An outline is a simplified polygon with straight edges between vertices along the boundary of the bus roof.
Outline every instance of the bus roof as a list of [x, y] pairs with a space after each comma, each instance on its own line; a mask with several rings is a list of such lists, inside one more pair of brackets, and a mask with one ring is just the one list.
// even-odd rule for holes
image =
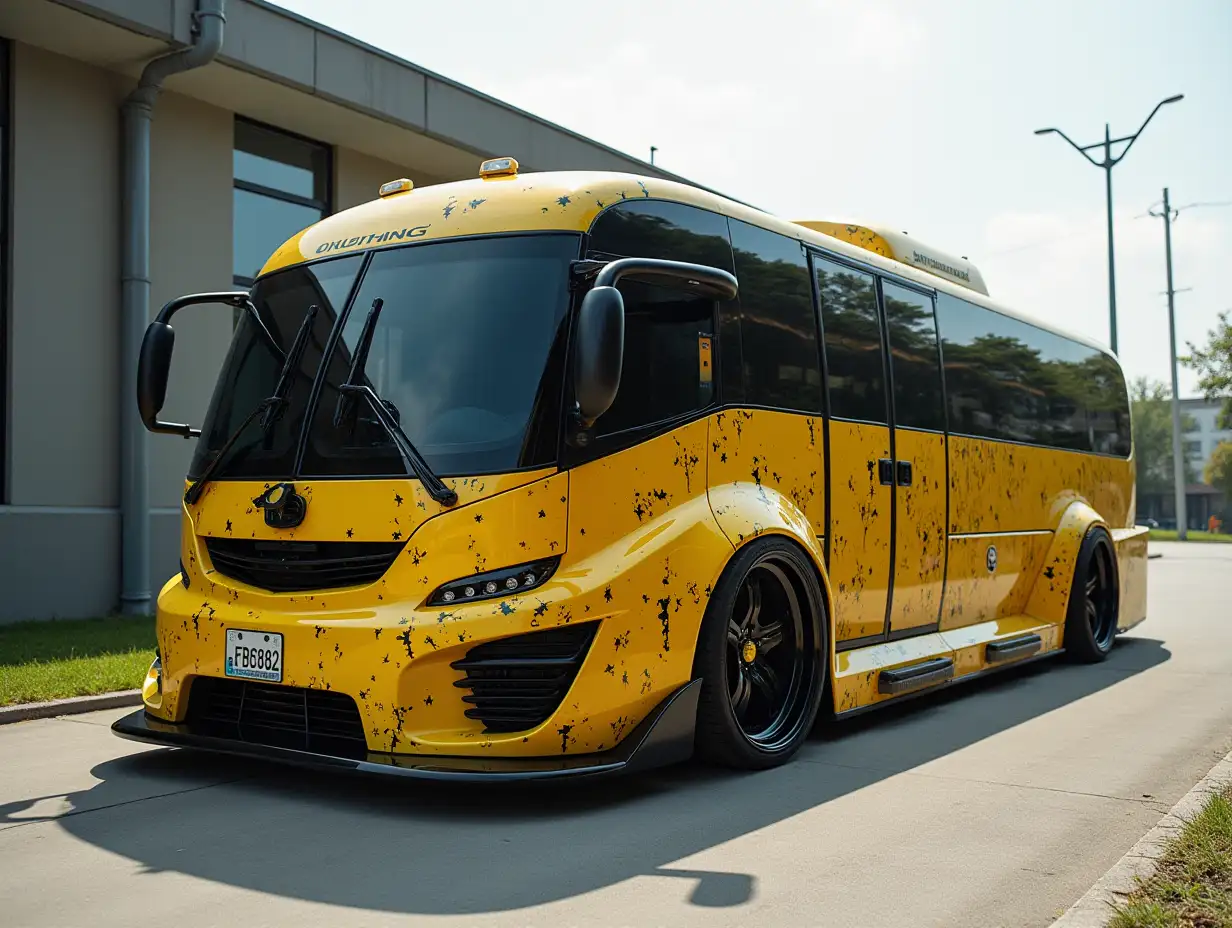
[[901, 233], [846, 223], [811, 221], [792, 222], [699, 188], [667, 180], [612, 172], [551, 172], [482, 177], [397, 192], [331, 215], [287, 240], [266, 262], [261, 275], [308, 261], [400, 243], [517, 231], [587, 231], [600, 211], [623, 200], [642, 198], [682, 202], [744, 221], [871, 266], [936, 291], [945, 292], [1109, 353], [1107, 346], [1002, 306], [989, 299], [981, 276], [971, 263], [923, 246]]

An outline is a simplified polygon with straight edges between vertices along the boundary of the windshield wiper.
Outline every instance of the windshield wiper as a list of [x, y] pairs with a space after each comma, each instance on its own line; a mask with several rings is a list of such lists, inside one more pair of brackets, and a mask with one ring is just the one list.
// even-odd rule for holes
[[288, 403], [287, 397], [309, 339], [312, 328], [320, 307], [314, 303], [309, 308], [285, 358], [274, 393], [268, 398], [271, 402], [261, 423], [262, 433], [267, 433], [272, 425], [280, 419]]
[[354, 350], [346, 381], [339, 386], [340, 397], [334, 414], [334, 425], [337, 429], [351, 413], [350, 396], [365, 398], [379, 421], [389, 435], [408, 469], [416, 475], [432, 498], [443, 505], [452, 506], [458, 502], [457, 493], [442, 482], [408, 437], [385, 403], [371, 386], [356, 382], [363, 374], [379, 315], [383, 306], [383, 299], [377, 298], [373, 302]]
[[191, 484], [184, 496], [185, 502], [191, 505], [197, 502], [206, 486], [220, 467], [234, 444], [258, 415], [266, 414], [260, 426], [264, 435], [281, 416], [287, 403], [286, 395], [289, 391], [320, 306], [313, 304], [309, 308], [284, 359], [274, 393], [260, 401], [240, 425], [232, 432], [218, 452], [196, 480]]

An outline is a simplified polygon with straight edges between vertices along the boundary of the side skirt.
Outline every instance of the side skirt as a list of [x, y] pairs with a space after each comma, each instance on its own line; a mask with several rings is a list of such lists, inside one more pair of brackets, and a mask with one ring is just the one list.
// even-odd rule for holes
[[920, 696], [939, 692], [952, 686], [984, 678], [996, 673], [1013, 668], [1021, 667], [1063, 654], [1065, 648], [1061, 648], [1043, 653], [1038, 653], [1028, 658], [1000, 663], [960, 677], [951, 677], [941, 683], [902, 694], [896, 698], [853, 708], [835, 713], [834, 718], [842, 720], [866, 714], [871, 711], [893, 705], [898, 705]]

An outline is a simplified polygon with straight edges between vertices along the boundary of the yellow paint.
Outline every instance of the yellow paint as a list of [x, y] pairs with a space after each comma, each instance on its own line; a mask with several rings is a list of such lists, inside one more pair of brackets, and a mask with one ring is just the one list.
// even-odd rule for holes
[[950, 532], [955, 533], [1055, 530], [1065, 509], [1076, 500], [1085, 502], [1112, 527], [1132, 527], [1131, 493], [1134, 482], [1134, 461], [1116, 458], [957, 436], [950, 436]]
[[937, 277], [984, 295], [989, 293], [980, 272], [968, 259], [944, 253], [930, 246], [926, 246], [904, 233], [887, 228], [875, 228], [847, 223], [797, 220], [798, 225], [851, 243], [868, 251], [920, 269]]
[[[183, 514], [181, 550], [190, 587], [170, 579], [158, 597], [158, 636], [163, 672], [161, 695], [153, 674], [142, 685], [148, 711], [162, 719], [183, 720], [194, 677], [221, 674], [226, 628], [276, 631], [284, 634], [284, 684], [341, 691], [356, 699], [371, 750], [418, 754], [533, 756], [602, 751], [618, 743], [661, 700], [692, 677], [696, 639], [711, 595], [735, 549], [769, 533], [794, 539], [812, 558], [827, 599], [833, 638], [846, 641], [884, 633], [891, 564], [891, 498], [897, 509], [891, 629], [929, 628], [941, 616], [940, 631], [832, 654], [835, 708], [844, 711], [891, 699], [876, 692], [879, 671], [938, 657], [951, 658], [958, 680], [987, 669], [988, 642], [1031, 632], [1042, 636], [1045, 653], [1058, 649], [1080, 539], [1093, 525], [1109, 525], [1117, 546], [1124, 628], [1145, 615], [1146, 531], [1132, 528], [1134, 462], [953, 436], [898, 430], [895, 457], [914, 464], [911, 487], [882, 486], [877, 461], [890, 458], [889, 428], [775, 411], [734, 408], [712, 413], [631, 448], [572, 468], [450, 479], [460, 502], [443, 508], [413, 479], [295, 481], [309, 503], [304, 523], [289, 532], [268, 527], [252, 501], [269, 487], [260, 481], [217, 481]], [[324, 256], [456, 236], [539, 230], [585, 231], [601, 209], [624, 198], [674, 199], [741, 219], [987, 306], [989, 301], [893, 259], [893, 243], [872, 229], [840, 236], [790, 224], [691, 187], [625, 175], [577, 172], [493, 177], [406, 191], [330, 217], [283, 244], [264, 272]], [[467, 718], [453, 663], [479, 643], [539, 629], [594, 622], [597, 636], [566, 699], [547, 721], [531, 731], [492, 735]], [[310, 541], [397, 541], [405, 545], [386, 575], [365, 587], [279, 595], [234, 581], [215, 571], [205, 542], [216, 537]], [[441, 583], [554, 555], [562, 561], [547, 584], [524, 594], [438, 609], [423, 604]], [[710, 377], [714, 344], [704, 336], [698, 346], [699, 378]], [[830, 524], [826, 522], [825, 437], [829, 428]], [[998, 550], [996, 573], [986, 570], [989, 539]], [[830, 539], [828, 570], [822, 544]]]
[[895, 433], [896, 459], [912, 464], [912, 480], [910, 485], [896, 487], [896, 511], [894, 575], [892, 598], [891, 632], [937, 624], [942, 603], [946, 550], [946, 460], [944, 435], [898, 428]]
[[880, 484], [877, 461], [890, 458], [889, 428], [885, 426], [834, 420], [830, 424], [830, 537], [828, 572], [834, 592], [833, 606], [835, 638], [840, 641], [884, 634], [890, 566], [891, 498], [893, 487]]
[[[1022, 613], [1035, 583], [1052, 539], [1050, 532], [954, 536], [949, 539], [949, 556], [944, 607], [942, 611], [941, 628], [946, 630]], [[995, 570], [989, 570], [989, 549], [995, 549]]]
[[1082, 541], [1093, 526], [1103, 524], [1099, 514], [1084, 502], [1074, 501], [1066, 508], [1058, 523], [1035, 579], [1026, 608], [1027, 612], [1042, 621], [1064, 625], [1073, 578]]
[[1118, 626], [1120, 631], [1128, 630], [1143, 621], [1146, 616], [1148, 530], [1145, 526], [1133, 529], [1116, 529], [1112, 531], [1117, 554], [1120, 585], [1120, 606]]
[[1014, 615], [995, 620], [946, 631], [942, 633], [947, 644], [952, 650], [956, 679], [985, 670], [992, 666], [1003, 666], [1017, 661], [1006, 661], [1001, 664], [989, 665], [985, 659], [985, 650], [988, 643], [1034, 633], [1040, 635], [1042, 642], [1038, 655], [1056, 651], [1060, 646], [1060, 630], [1057, 626], [1041, 623], [1035, 618], [1025, 615]]

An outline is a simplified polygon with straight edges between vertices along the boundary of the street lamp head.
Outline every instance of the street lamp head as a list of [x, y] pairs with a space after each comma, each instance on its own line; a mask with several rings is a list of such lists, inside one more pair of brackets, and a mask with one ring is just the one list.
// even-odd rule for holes
[[1180, 101], [1184, 98], [1184, 94], [1176, 94], [1162, 101], [1161, 105], [1168, 104]]
[[1044, 135], [1057, 132], [1058, 130], [1054, 128], [1042, 128], [1034, 131], [1034, 134], [1039, 135]]

